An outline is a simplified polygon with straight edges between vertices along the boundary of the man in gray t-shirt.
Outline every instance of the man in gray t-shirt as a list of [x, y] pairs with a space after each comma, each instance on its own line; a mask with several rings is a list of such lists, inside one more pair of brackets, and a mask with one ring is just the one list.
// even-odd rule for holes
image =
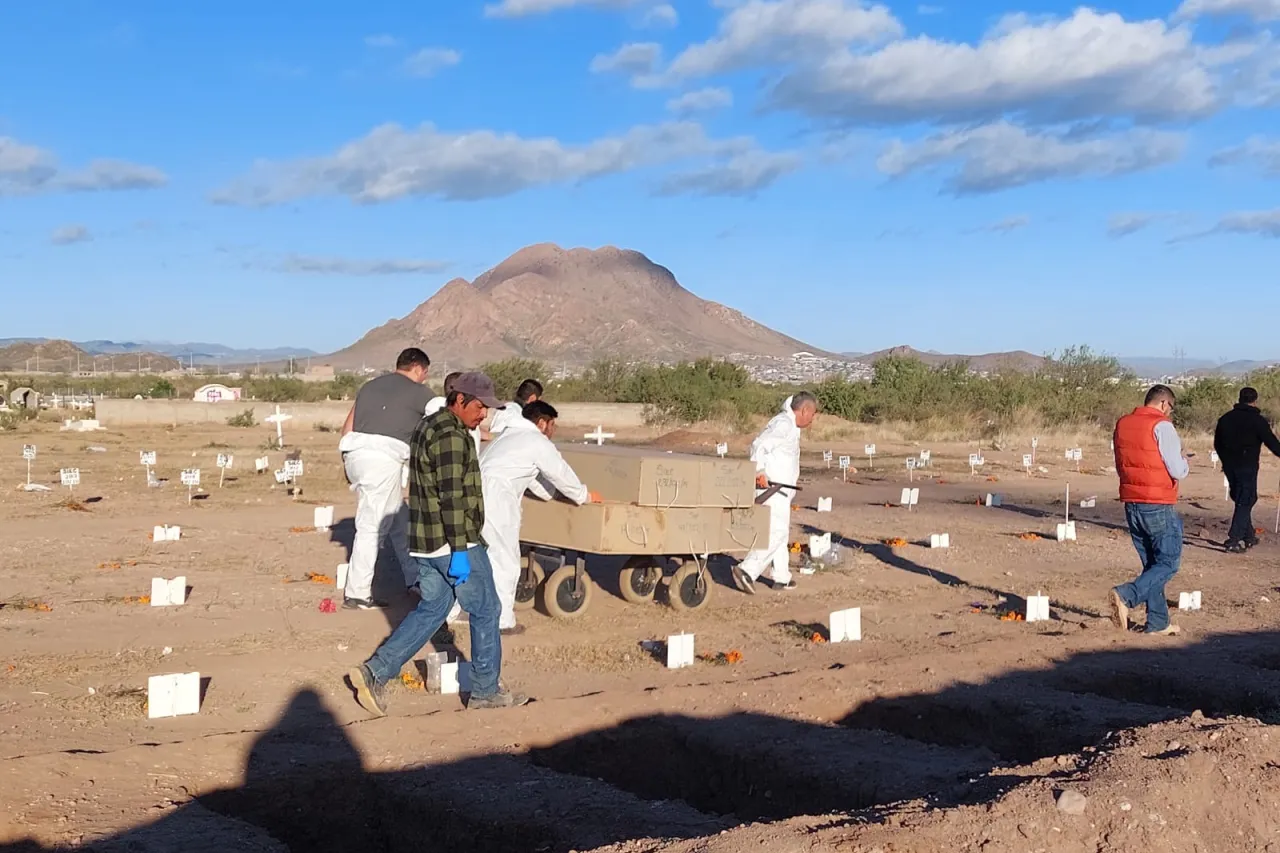
[[418, 568], [408, 553], [407, 532], [408, 513], [404, 503], [402, 479], [412, 433], [424, 415], [432, 392], [425, 386], [430, 362], [421, 348], [407, 348], [398, 356], [395, 372], [370, 380], [360, 389], [344, 425], [339, 446], [348, 480], [357, 494], [356, 529], [344, 591], [345, 609], [368, 609], [387, 606], [372, 598], [372, 583], [377, 555], [382, 540], [389, 536], [404, 576], [406, 588], [417, 582]]

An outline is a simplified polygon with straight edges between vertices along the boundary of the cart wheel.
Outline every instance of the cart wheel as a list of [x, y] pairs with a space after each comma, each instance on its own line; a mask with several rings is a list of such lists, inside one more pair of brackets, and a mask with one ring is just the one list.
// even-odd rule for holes
[[514, 606], [514, 610], [527, 610], [533, 608], [535, 603], [538, 589], [545, 578], [545, 571], [536, 559], [530, 554], [526, 554], [521, 557], [522, 570], [516, 589]]
[[580, 583], [575, 582], [575, 566], [570, 564], [560, 567], [548, 577], [542, 588], [543, 605], [548, 615], [557, 618], [575, 618], [586, 610], [591, 599], [593, 585], [584, 573]]
[[653, 600], [657, 587], [663, 575], [662, 569], [647, 558], [632, 558], [621, 571], [619, 577], [619, 584], [622, 597], [630, 603], [643, 604]]
[[679, 567], [670, 580], [667, 589], [667, 601], [675, 610], [688, 611], [702, 608], [709, 598], [711, 589], [709, 571], [704, 570], [700, 573], [697, 562], [687, 561]]

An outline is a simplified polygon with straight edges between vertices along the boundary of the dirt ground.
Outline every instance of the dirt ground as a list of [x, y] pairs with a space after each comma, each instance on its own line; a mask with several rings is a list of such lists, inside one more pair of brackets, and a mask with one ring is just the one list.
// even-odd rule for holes
[[[331, 576], [348, 554], [355, 502], [342, 477], [333, 433], [287, 433], [307, 463], [299, 498], [252, 469], [256, 455], [282, 465], [263, 428], [197, 427], [70, 433], [42, 424], [0, 438], [0, 851], [34, 851], [76, 846], [123, 851], [283, 850], [728, 851], [1280, 851], [1280, 728], [1280, 596], [1274, 465], [1263, 466], [1262, 545], [1243, 557], [1221, 551], [1230, 504], [1202, 446], [1183, 494], [1187, 536], [1183, 567], [1168, 592], [1202, 591], [1203, 610], [1173, 615], [1183, 635], [1164, 639], [1117, 632], [1103, 616], [1106, 590], [1137, 571], [1105, 445], [1085, 447], [1081, 473], [1043, 442], [1033, 474], [1021, 471], [1022, 447], [985, 450], [986, 469], [972, 477], [965, 461], [976, 445], [937, 445], [915, 510], [895, 506], [917, 447], [881, 445], [873, 471], [858, 447], [808, 444], [793, 536], [829, 530], [843, 547], [840, 567], [798, 576], [799, 589], [740, 594], [717, 564], [711, 602], [693, 614], [621, 600], [613, 561], [593, 562], [594, 602], [574, 621], [523, 612], [527, 633], [504, 640], [504, 682], [537, 698], [523, 710], [467, 713], [458, 699], [396, 684], [389, 718], [368, 721], [341, 678], [368, 655], [409, 607], [388, 554], [380, 564], [380, 590], [397, 602], [391, 611], [322, 613], [322, 601], [342, 593], [306, 573]], [[207, 681], [199, 715], [148, 721], [144, 706], [148, 675], [196, 671]], [[690, 669], [666, 670], [661, 646], [670, 633], [694, 632], [701, 661]], [[181, 608], [147, 606], [152, 577], [185, 575], [191, 594]], [[862, 642], [823, 643], [829, 612], [861, 607]], [[1039, 591], [1052, 599], [1052, 620], [1033, 624], [1007, 618]], [[659, 447], [711, 452], [717, 437], [686, 431], [657, 440]], [[1079, 542], [1053, 541], [1068, 482]], [[317, 505], [335, 504], [337, 524], [328, 534], [305, 530]], [[821, 463], [822, 449], [855, 456], [849, 483]], [[22, 444], [39, 446], [31, 477], [53, 491], [26, 492]], [[148, 488], [138, 451], [156, 450], [161, 488]], [[189, 503], [178, 472], [199, 466], [204, 489]], [[149, 533], [156, 524], [182, 525], [180, 542], [152, 543]], [[80, 467], [73, 507], [57, 470]], [[235, 466], [218, 488], [216, 454], [234, 453]], [[930, 533], [950, 533], [950, 550], [925, 548]], [[833, 513], [814, 512], [817, 497], [833, 497]], [[988, 491], [1004, 497], [999, 508], [981, 506]], [[458, 627], [459, 652], [468, 653], [465, 625]], [[739, 663], [709, 660], [736, 650]]]

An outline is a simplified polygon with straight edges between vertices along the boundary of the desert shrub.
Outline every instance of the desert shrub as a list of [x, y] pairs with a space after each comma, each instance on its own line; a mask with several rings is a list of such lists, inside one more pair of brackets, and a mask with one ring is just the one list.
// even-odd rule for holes
[[175, 396], [176, 389], [172, 382], [166, 379], [157, 379], [151, 386], [148, 392], [147, 396], [154, 398], [171, 398]]
[[486, 363], [480, 367], [479, 371], [486, 374], [493, 381], [497, 396], [503, 400], [512, 400], [518, 387], [526, 379], [535, 378], [547, 385], [547, 368], [542, 362], [530, 359], [510, 359], [502, 361]]
[[228, 418], [226, 422], [231, 427], [247, 428], [254, 427], [256, 424], [253, 408], [248, 408], [238, 414]]

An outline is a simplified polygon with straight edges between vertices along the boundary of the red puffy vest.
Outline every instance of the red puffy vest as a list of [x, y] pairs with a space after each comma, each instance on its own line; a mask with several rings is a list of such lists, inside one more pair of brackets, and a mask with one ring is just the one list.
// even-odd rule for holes
[[1178, 497], [1178, 484], [1167, 471], [1154, 434], [1155, 425], [1170, 420], [1156, 408], [1144, 406], [1118, 420], [1114, 433], [1115, 460], [1120, 482], [1120, 499], [1126, 503], [1175, 505]]

